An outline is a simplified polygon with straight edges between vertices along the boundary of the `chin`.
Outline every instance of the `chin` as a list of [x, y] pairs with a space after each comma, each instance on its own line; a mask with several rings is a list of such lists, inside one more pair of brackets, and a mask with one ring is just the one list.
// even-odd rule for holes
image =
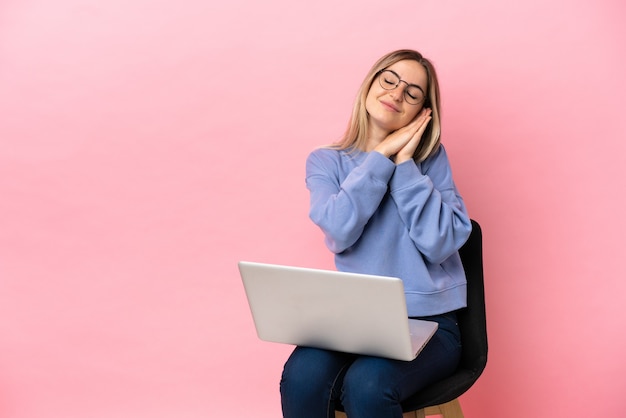
[[406, 123], [399, 123], [395, 122], [397, 123], [381, 123], [379, 126], [384, 129], [390, 132], [396, 131], [397, 130], [407, 125]]

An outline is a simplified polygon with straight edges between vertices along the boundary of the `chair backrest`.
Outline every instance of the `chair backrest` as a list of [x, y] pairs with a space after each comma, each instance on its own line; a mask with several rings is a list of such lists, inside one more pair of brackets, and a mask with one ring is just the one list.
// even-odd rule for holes
[[468, 240], [460, 250], [460, 254], [467, 278], [467, 308], [458, 311], [458, 320], [462, 338], [463, 351], [459, 367], [470, 370], [475, 374], [477, 379], [486, 366], [488, 348], [487, 337], [485, 304], [482, 247], [482, 231], [480, 225], [472, 219], [472, 231]]

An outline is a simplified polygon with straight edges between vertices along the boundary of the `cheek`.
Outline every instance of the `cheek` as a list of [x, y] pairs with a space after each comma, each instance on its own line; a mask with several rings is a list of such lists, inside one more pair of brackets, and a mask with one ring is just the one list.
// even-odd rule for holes
[[418, 106], [411, 106], [411, 108], [407, 110], [406, 115], [407, 120], [406, 122], [407, 124], [417, 117], [423, 107], [424, 106], [420, 105]]

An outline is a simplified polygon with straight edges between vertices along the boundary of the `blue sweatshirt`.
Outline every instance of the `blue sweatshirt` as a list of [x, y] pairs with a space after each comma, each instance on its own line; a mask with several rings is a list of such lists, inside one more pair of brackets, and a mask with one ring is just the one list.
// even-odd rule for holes
[[462, 199], [454, 183], [448, 158], [444, 148], [440, 146], [436, 153], [421, 163], [410, 160], [397, 165], [380, 153], [320, 148], [310, 154], [306, 163], [306, 183], [310, 193], [310, 219], [324, 231], [326, 245], [335, 255], [335, 263], [338, 270], [343, 271], [397, 277], [403, 279], [409, 316], [428, 316], [449, 312], [466, 306], [466, 281], [458, 250], [465, 243], [471, 231], [471, 223]]

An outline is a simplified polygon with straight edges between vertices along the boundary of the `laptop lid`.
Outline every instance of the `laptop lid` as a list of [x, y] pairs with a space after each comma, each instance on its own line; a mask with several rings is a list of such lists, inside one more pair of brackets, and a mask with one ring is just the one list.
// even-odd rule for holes
[[416, 357], [437, 329], [438, 324], [434, 322], [408, 319], [403, 284], [398, 278], [240, 261], [238, 265], [258, 336], [261, 340], [304, 346], [410, 361]]

